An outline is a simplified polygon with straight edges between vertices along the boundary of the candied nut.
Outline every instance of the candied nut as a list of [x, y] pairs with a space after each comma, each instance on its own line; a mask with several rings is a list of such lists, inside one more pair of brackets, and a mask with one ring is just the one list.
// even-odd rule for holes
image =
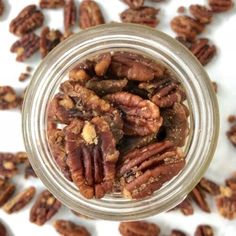
[[134, 221], [132, 222], [121, 222], [119, 226], [119, 230], [121, 235], [124, 236], [158, 236], [160, 232], [160, 228], [155, 224], [144, 221]]
[[66, 128], [66, 141], [67, 163], [69, 167], [73, 181], [79, 189], [82, 195], [87, 198], [101, 198], [112, 189], [115, 178], [115, 168], [119, 153], [116, 149], [115, 140], [108, 124], [102, 117], [94, 117], [89, 123], [74, 119]]
[[236, 191], [236, 171], [231, 177], [225, 180], [226, 185], [233, 191]]
[[54, 223], [54, 227], [59, 234], [65, 236], [90, 236], [90, 234], [86, 228], [82, 226], [76, 224], [71, 221], [61, 220], [56, 220]]
[[125, 23], [130, 23], [143, 24], [151, 27], [155, 27], [158, 25], [159, 21], [156, 16], [159, 12], [159, 9], [158, 9], [151, 7], [142, 7], [138, 9], [128, 9], [124, 11], [120, 14], [121, 21]]
[[210, 10], [206, 7], [202, 5], [196, 4], [191, 4], [189, 8], [190, 12], [199, 22], [203, 24], [207, 24], [211, 22], [213, 15], [212, 11]]
[[31, 32], [37, 28], [41, 27], [43, 24], [44, 20], [44, 16], [40, 10], [38, 10], [36, 5], [32, 4], [33, 5], [29, 5], [22, 10], [18, 15], [17, 17], [13, 19], [10, 23], [9, 29], [11, 33], [15, 34], [17, 36], [22, 36], [26, 34]]
[[96, 75], [101, 76], [103, 76], [107, 71], [107, 70], [109, 67], [111, 63], [111, 54], [109, 53], [105, 53], [100, 55], [99, 56], [97, 59], [96, 64], [94, 70], [95, 68]]
[[52, 9], [59, 8], [64, 6], [65, 2], [64, 0], [40, 0], [40, 3], [39, 4], [41, 8], [45, 8], [50, 9], [50, 8]]
[[184, 6], [180, 6], [179, 8], [178, 6], [177, 12], [181, 14], [185, 13], [186, 10]]
[[25, 167], [24, 174], [24, 175], [27, 180], [29, 177], [33, 177], [37, 178], [37, 176], [34, 171], [30, 163], [28, 161]]
[[0, 17], [3, 15], [5, 7], [3, 0], [0, 0]]
[[18, 163], [24, 163], [28, 162], [28, 156], [26, 152], [18, 152], [15, 154], [15, 158], [17, 162]]
[[16, 94], [15, 90], [12, 87], [8, 86], [0, 86], [0, 110], [5, 110], [15, 108], [19, 105], [19, 101]]
[[10, 51], [17, 54], [16, 60], [20, 62], [22, 62], [33, 55], [39, 48], [39, 42], [40, 38], [35, 34], [34, 33], [30, 33], [25, 35], [14, 43], [11, 47]]
[[234, 4], [232, 0], [208, 0], [210, 6], [212, 11], [216, 13], [223, 12], [227, 11], [233, 8]]
[[83, 29], [85, 29], [94, 26], [100, 25], [105, 23], [103, 15], [100, 8], [96, 2], [92, 0], [83, 0], [79, 8], [79, 26]]
[[7, 202], [3, 207], [4, 211], [9, 214], [16, 212], [22, 209], [23, 208], [31, 201], [35, 194], [36, 190], [34, 187], [30, 187], [21, 192]]
[[0, 236], [7, 236], [7, 231], [4, 224], [0, 221]]
[[230, 126], [232, 127], [228, 130], [226, 134], [230, 142], [236, 147], [236, 125], [232, 125], [234, 126]]
[[4, 205], [10, 198], [13, 194], [15, 190], [15, 185], [14, 185], [11, 183], [6, 179], [1, 179], [0, 177], [0, 207]]
[[55, 47], [61, 42], [62, 33], [58, 30], [50, 30], [49, 27], [44, 27], [41, 33], [40, 41], [39, 41], [41, 57], [43, 58]]
[[10, 153], [0, 153], [0, 176], [2, 177], [6, 177], [10, 178], [16, 175], [18, 171], [17, 166], [18, 163], [16, 159], [14, 154]]
[[171, 22], [171, 26], [172, 30], [176, 32], [178, 36], [181, 36], [188, 40], [193, 41], [196, 37], [199, 34], [203, 32], [205, 26], [198, 21], [188, 16], [184, 16], [177, 16], [173, 18]]
[[155, 191], [159, 189], [163, 184], [175, 176], [184, 168], [185, 162], [183, 156], [171, 142], [165, 141], [166, 142], [155, 143], [136, 150], [130, 152], [126, 154], [123, 158], [118, 174], [121, 180], [121, 184], [123, 188], [123, 192], [124, 196], [129, 198], [138, 199], [146, 197], [150, 195]]
[[193, 215], [193, 211], [194, 212], [192, 204], [190, 200], [189, 201], [189, 197], [186, 198], [178, 205], [173, 209], [180, 209], [181, 212], [186, 216]]
[[179, 230], [174, 229], [174, 230], [171, 231], [171, 236], [185, 236], [187, 235], [183, 232]]
[[196, 230], [194, 234], [194, 236], [214, 236], [214, 233], [212, 227], [208, 225], [199, 225]]
[[123, 0], [123, 2], [127, 4], [130, 8], [135, 9], [137, 9], [143, 6], [144, 2], [144, 0]]
[[44, 224], [49, 220], [57, 213], [61, 206], [61, 204], [48, 190], [44, 190], [38, 197], [31, 209], [30, 214], [30, 222], [34, 223], [40, 226]]
[[160, 114], [159, 108], [153, 103], [149, 100], [145, 100], [138, 96], [127, 92], [118, 92], [107, 96], [104, 98], [111, 102], [114, 106], [119, 108], [123, 112], [124, 122], [124, 131], [126, 135], [135, 135], [144, 136], [149, 135], [153, 133], [157, 133], [159, 129], [162, 124], [163, 120]]
[[206, 178], [202, 178], [200, 182], [199, 181], [199, 186], [208, 193], [213, 196], [216, 196], [220, 194], [220, 189], [219, 185], [212, 181]]
[[77, 12], [76, 6], [74, 0], [67, 0], [65, 1], [64, 12], [64, 26], [65, 32], [71, 32], [72, 25], [73, 26], [74, 26], [76, 22], [76, 18]]

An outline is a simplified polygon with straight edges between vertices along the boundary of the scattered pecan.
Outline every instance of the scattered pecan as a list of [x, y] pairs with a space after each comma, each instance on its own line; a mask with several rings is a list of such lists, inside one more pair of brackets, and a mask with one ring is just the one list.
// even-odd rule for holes
[[15, 185], [14, 185], [11, 183], [6, 179], [1, 179], [0, 177], [0, 207], [4, 205], [10, 198], [13, 194], [15, 190]]
[[3, 0], [0, 0], [0, 17], [3, 15], [5, 7]]
[[22, 82], [26, 80], [30, 77], [30, 74], [26, 73], [21, 73], [18, 79], [21, 83]]
[[231, 189], [231, 190], [236, 192], [236, 171], [231, 177], [225, 180], [226, 185]]
[[64, 8], [64, 26], [65, 32], [71, 32], [71, 28], [75, 25], [76, 21], [76, 16], [77, 12], [76, 5], [74, 1], [75, 0], [66, 0]]
[[85, 29], [94, 26], [100, 25], [105, 23], [103, 15], [100, 8], [96, 2], [92, 0], [83, 0], [79, 8], [79, 26], [83, 29]]
[[177, 16], [173, 18], [171, 22], [171, 26], [172, 30], [176, 32], [178, 36], [181, 36], [188, 40], [193, 41], [196, 37], [199, 34], [203, 32], [205, 26], [198, 21], [188, 16], [184, 16]]
[[151, 27], [155, 27], [158, 25], [159, 21], [157, 18], [157, 14], [159, 13], [159, 9], [158, 9], [151, 7], [142, 7], [138, 9], [128, 9], [124, 11], [120, 14], [121, 21], [125, 23], [130, 23], [143, 24]]
[[136, 150], [130, 152], [124, 156], [119, 170], [118, 175], [121, 179], [121, 184], [123, 188], [123, 192], [124, 196], [129, 198], [138, 199], [143, 198], [152, 194], [156, 190], [160, 188], [163, 184], [172, 178], [180, 172], [183, 168], [185, 164], [182, 153], [180, 153], [172, 143], [168, 141], [164, 141], [166, 142], [155, 143]]
[[144, 0], [123, 0], [123, 2], [127, 4], [130, 8], [135, 9], [137, 9], [143, 6], [144, 2]]
[[208, 193], [213, 196], [216, 196], [220, 194], [220, 189], [219, 185], [212, 181], [206, 178], [202, 178], [200, 182], [199, 181], [199, 186]]
[[25, 35], [20, 39], [15, 42], [11, 47], [11, 49], [10, 49], [12, 53], [16, 53], [17, 55], [16, 60], [20, 62], [22, 62], [33, 55], [39, 48], [39, 42], [40, 38], [35, 34], [34, 33], [30, 33]]
[[194, 232], [194, 236], [214, 236], [214, 233], [212, 227], [208, 225], [199, 225], [196, 229], [195, 234]]
[[214, 81], [212, 81], [212, 84], [214, 92], [217, 93], [218, 91], [218, 84]]
[[186, 39], [185, 37], [181, 36], [176, 36], [178, 37], [174, 38], [187, 48], [190, 49], [190, 48], [192, 44], [193, 43], [187, 40]]
[[186, 10], [184, 6], [179, 6], [181, 7], [178, 7], [177, 11], [180, 15], [181, 14], [185, 13]]
[[185, 216], [192, 215], [193, 215], [194, 211], [192, 204], [189, 198], [189, 197], [186, 198], [178, 205], [173, 209], [180, 209], [180, 210]]
[[40, 3], [39, 4], [41, 8], [54, 9], [63, 7], [65, 5], [65, 1], [63, 0], [40, 0]]
[[196, 4], [192, 4], [194, 5], [190, 5], [189, 9], [191, 13], [199, 22], [203, 24], [207, 24], [211, 22], [213, 15], [212, 11], [210, 10], [206, 7], [202, 5]]
[[236, 115], [229, 115], [228, 117], [228, 121], [229, 123], [233, 123], [236, 122]]
[[175, 229], [171, 231], [171, 236], [185, 236], [187, 235], [183, 232], [179, 230], [175, 230]]
[[37, 176], [34, 171], [30, 163], [31, 162], [27, 162], [25, 166], [24, 175], [27, 180], [29, 177], [33, 177], [37, 178]]
[[226, 134], [229, 140], [233, 145], [234, 146], [236, 147], [236, 125], [235, 124], [231, 126], [229, 130], [228, 130]]
[[49, 220], [57, 213], [61, 206], [61, 204], [48, 190], [44, 190], [38, 197], [36, 201], [32, 207], [30, 213], [30, 222], [34, 223], [40, 226], [44, 224]]
[[63, 220], [56, 220], [54, 223], [54, 227], [59, 234], [63, 236], [90, 236], [90, 234], [86, 228], [82, 226], [78, 225], [71, 221]]
[[19, 163], [19, 164], [28, 162], [28, 156], [26, 152], [20, 151], [22, 152], [17, 152], [15, 155], [16, 162]]
[[34, 187], [30, 187], [21, 192], [7, 202], [3, 207], [4, 211], [9, 214], [16, 212], [22, 209], [23, 208], [31, 201], [35, 194], [36, 190]]
[[121, 235], [124, 236], [158, 236], [160, 232], [160, 228], [155, 224], [144, 221], [135, 221], [133, 222], [121, 222], [119, 226], [119, 230]]
[[0, 236], [7, 236], [7, 231], [5, 226], [0, 220]]
[[223, 12], [227, 11], [233, 8], [234, 4], [232, 0], [208, 0], [210, 6], [212, 11], [216, 13]]
[[6, 177], [10, 178], [16, 175], [18, 171], [17, 166], [18, 163], [16, 159], [14, 154], [10, 153], [0, 153], [0, 177]]
[[101, 76], [103, 76], [107, 71], [107, 70], [109, 67], [111, 63], [111, 54], [109, 53], [105, 53], [100, 55], [99, 55], [97, 59], [96, 64], [94, 69], [96, 73], [96, 75]]
[[16, 108], [19, 104], [19, 99], [18, 99], [15, 91], [12, 87], [8, 86], [0, 86], [0, 110], [4, 110]]
[[10, 32], [18, 36], [22, 36], [26, 34], [31, 32], [37, 28], [41, 27], [43, 24], [44, 20], [44, 16], [40, 10], [38, 10], [36, 5], [29, 5], [23, 9], [18, 15], [18, 16], [11, 21], [10, 24], [9, 28]]

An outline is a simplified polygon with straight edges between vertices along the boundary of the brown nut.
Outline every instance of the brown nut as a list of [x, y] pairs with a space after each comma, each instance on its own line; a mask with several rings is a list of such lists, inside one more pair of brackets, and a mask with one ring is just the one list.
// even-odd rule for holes
[[199, 225], [196, 230], [194, 234], [194, 236], [214, 236], [214, 233], [212, 227], [208, 225]]
[[212, 11], [216, 13], [224, 12], [229, 10], [233, 8], [234, 4], [235, 3], [231, 0], [208, 0], [210, 6]]
[[4, 2], [2, 1], [4, 0], [0, 0], [0, 17], [4, 14], [5, 6]]
[[64, 0], [40, 0], [40, 3], [39, 4], [41, 8], [48, 8], [52, 9], [59, 8], [64, 6], [65, 2]]
[[123, 2], [127, 4], [130, 8], [135, 9], [137, 9], [143, 6], [144, 2], [144, 0], [123, 0]]
[[194, 211], [192, 204], [189, 198], [190, 197], [186, 197], [180, 204], [176, 206], [173, 210], [178, 209], [186, 216], [193, 215]]
[[226, 134], [229, 140], [235, 148], [236, 146], [236, 125], [232, 125], [229, 130], [228, 130]]
[[199, 183], [199, 186], [205, 191], [211, 195], [214, 196], [216, 196], [220, 194], [220, 189], [219, 185], [212, 181], [204, 177], [204, 179], [203, 177]]
[[75, 25], [76, 21], [76, 17], [77, 13], [76, 5], [74, 0], [66, 0], [64, 8], [64, 26], [65, 32], [71, 32], [71, 28]]
[[206, 7], [202, 5], [196, 4], [192, 4], [194, 5], [190, 5], [189, 9], [191, 14], [201, 23], [203, 24], [207, 24], [211, 22], [213, 15], [212, 11], [210, 10]]

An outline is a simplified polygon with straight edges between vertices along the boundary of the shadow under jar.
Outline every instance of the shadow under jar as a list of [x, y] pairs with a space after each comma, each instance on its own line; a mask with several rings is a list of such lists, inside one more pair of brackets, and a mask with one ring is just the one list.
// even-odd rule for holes
[[[35, 73], [26, 93], [23, 109], [23, 133], [26, 149], [31, 163], [36, 173], [48, 189], [64, 204], [75, 211], [92, 218], [122, 221], [142, 219], [168, 210], [180, 203], [199, 181], [207, 169], [213, 156], [217, 143], [219, 127], [219, 120], [218, 107], [215, 94], [207, 74], [194, 56], [178, 42], [162, 32], [143, 26], [131, 24], [108, 24], [80, 32], [62, 43], [51, 52], [42, 62]], [[172, 178], [164, 183], [162, 187], [147, 197], [142, 197], [125, 198], [118, 190], [104, 195], [101, 199], [93, 198], [94, 194], [89, 195], [89, 199], [84, 197], [73, 182], [68, 179], [57, 166], [50, 148], [48, 137], [48, 124], [54, 126], [47, 118], [52, 111], [50, 103], [58, 92], [61, 84], [68, 80], [68, 73], [79, 63], [106, 53], [112, 53], [127, 52], [150, 58], [168, 68], [168, 73], [180, 83], [184, 90], [187, 99], [183, 102], [189, 111], [188, 121], [189, 125], [189, 133], [185, 145], [180, 149], [185, 158], [185, 166]], [[91, 130], [88, 124], [92, 122], [97, 131], [102, 124], [101, 120], [96, 119], [88, 123], [83, 123], [83, 126], [87, 124], [87, 130]], [[122, 150], [126, 150], [127, 142], [123, 142], [118, 158], [122, 159]], [[114, 102], [114, 97], [109, 97], [110, 102]], [[75, 122], [69, 126], [78, 125]], [[157, 135], [160, 139], [160, 130]]]

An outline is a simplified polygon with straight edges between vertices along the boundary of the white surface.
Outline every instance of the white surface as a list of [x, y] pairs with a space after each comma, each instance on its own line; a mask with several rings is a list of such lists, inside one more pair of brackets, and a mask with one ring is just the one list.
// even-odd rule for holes
[[[217, 81], [219, 89], [218, 96], [221, 115], [221, 129], [218, 148], [213, 161], [207, 173], [209, 177], [223, 183], [224, 178], [229, 176], [231, 172], [236, 170], [236, 153], [234, 149], [225, 137], [225, 133], [228, 128], [227, 116], [232, 113], [236, 113], [235, 101], [236, 97], [236, 74], [235, 69], [236, 35], [235, 31], [236, 17], [236, 7], [231, 12], [220, 14], [214, 17], [213, 23], [207, 27], [204, 36], [211, 38], [217, 46], [218, 50], [217, 55], [214, 60], [206, 68], [212, 80]], [[93, 235], [98, 236], [118, 236], [118, 223], [114, 222], [94, 221], [82, 220], [72, 214], [68, 210], [64, 208], [49, 222], [42, 227], [29, 223], [29, 210], [33, 203], [18, 213], [9, 216], [0, 210], [0, 219], [4, 221], [10, 228], [10, 236], [40, 236], [45, 235], [56, 236], [57, 234], [51, 225], [52, 221], [60, 218], [67, 219], [71, 219], [80, 224], [86, 225]], [[0, 24], [0, 85], [11, 85], [19, 90], [23, 89], [27, 83], [18, 82], [18, 75], [25, 70], [26, 64], [15, 62], [15, 55], [10, 53], [9, 49], [11, 45], [17, 38], [8, 32], [9, 21], [25, 6], [39, 1], [27, 0], [8, 0], [10, 4], [7, 5], [8, 10]], [[234, 236], [236, 233], [236, 221], [229, 221], [224, 219], [218, 215], [212, 201], [211, 206], [213, 210], [212, 214], [203, 213], [196, 209], [193, 216], [185, 217], [180, 213], [176, 212], [164, 213], [149, 219], [160, 225], [162, 230], [162, 235], [168, 235], [171, 228], [178, 228], [186, 231], [189, 235], [193, 235], [196, 226], [201, 223], [206, 223], [213, 226], [217, 236]], [[11, 152], [23, 150], [23, 143], [21, 133], [21, 125], [19, 112], [13, 111], [0, 111], [0, 151], [7, 151]], [[158, 4], [161, 8], [160, 16], [161, 23], [157, 28], [174, 35], [170, 30], [169, 23], [172, 17], [177, 14], [176, 9], [182, 5], [194, 3], [206, 3], [207, 0], [170, 0], [165, 3]], [[107, 21], [119, 21], [119, 13], [127, 7], [119, 0], [99, 0]], [[52, 27], [62, 29], [63, 18], [62, 17], [62, 10], [44, 10], [47, 21], [45, 22]], [[17, 176], [14, 180], [17, 184], [19, 190], [32, 184], [42, 189], [43, 187], [39, 180], [32, 179], [25, 181]], [[38, 56], [34, 56], [28, 63], [28, 65], [38, 65], [34, 62]]]

